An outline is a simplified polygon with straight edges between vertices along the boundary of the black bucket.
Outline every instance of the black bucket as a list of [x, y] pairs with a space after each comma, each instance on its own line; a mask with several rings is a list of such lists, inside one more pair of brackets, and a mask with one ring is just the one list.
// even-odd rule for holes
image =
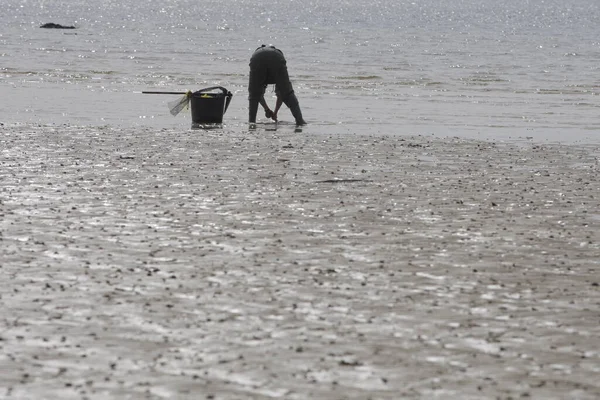
[[[191, 106], [192, 122], [195, 124], [218, 124], [222, 123], [224, 115], [228, 107], [232, 97], [232, 93], [220, 86], [213, 87], [202, 89], [193, 93], [191, 97]], [[210, 92], [214, 90], [221, 90], [221, 93]]]

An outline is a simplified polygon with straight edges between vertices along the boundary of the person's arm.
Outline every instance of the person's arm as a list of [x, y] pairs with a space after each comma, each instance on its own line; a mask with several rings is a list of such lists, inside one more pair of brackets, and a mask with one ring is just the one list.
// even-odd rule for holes
[[272, 111], [269, 108], [263, 96], [263, 97], [260, 98], [259, 102], [264, 109], [267, 116], [268, 119], [270, 117], [267, 115], [272, 115]]
[[271, 118], [275, 121], [277, 121], [277, 114], [283, 102], [280, 96], [277, 96], [276, 100], [276, 104], [275, 109], [272, 114], [272, 116]]

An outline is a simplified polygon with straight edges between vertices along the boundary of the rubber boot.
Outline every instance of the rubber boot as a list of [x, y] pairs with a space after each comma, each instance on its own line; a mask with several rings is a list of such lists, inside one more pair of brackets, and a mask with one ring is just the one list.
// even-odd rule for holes
[[291, 112], [296, 121], [297, 126], [298, 125], [305, 125], [306, 123], [303, 118], [302, 114], [297, 97], [296, 97], [295, 93], [292, 92], [287, 98], [284, 102]]

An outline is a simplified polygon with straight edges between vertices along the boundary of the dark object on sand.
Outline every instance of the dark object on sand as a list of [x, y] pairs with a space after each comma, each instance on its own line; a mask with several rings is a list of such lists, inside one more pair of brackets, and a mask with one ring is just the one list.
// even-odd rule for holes
[[57, 29], [76, 29], [75, 26], [65, 26], [60, 24], [52, 23], [46, 23], [42, 25], [41, 24], [40, 28]]
[[[223, 120], [223, 116], [227, 110], [233, 94], [221, 86], [215, 86], [194, 92], [191, 98], [191, 105], [192, 123], [207, 123], [220, 124]], [[222, 93], [206, 93], [213, 90], [220, 90]]]
[[[174, 117], [191, 103], [192, 122], [195, 124], [221, 124], [223, 120], [223, 116], [227, 110], [233, 94], [222, 86], [214, 86], [194, 92], [169, 92], [143, 91], [144, 94], [179, 94], [184, 96], [179, 99], [168, 103], [170, 112]], [[215, 93], [214, 91], [221, 91]]]

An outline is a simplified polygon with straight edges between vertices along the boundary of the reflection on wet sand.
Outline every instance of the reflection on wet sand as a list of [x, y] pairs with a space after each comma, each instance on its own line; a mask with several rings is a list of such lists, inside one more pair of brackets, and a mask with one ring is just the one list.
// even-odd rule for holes
[[597, 320], [600, 248], [599, 145], [570, 146], [368, 135], [297, 134], [290, 129], [236, 131], [225, 128], [181, 133], [175, 130], [24, 126], [3, 126], [0, 178], [0, 263], [3, 276], [0, 344], [1, 396], [20, 398], [130, 397], [215, 398], [449, 398], [599, 398], [600, 330]]

